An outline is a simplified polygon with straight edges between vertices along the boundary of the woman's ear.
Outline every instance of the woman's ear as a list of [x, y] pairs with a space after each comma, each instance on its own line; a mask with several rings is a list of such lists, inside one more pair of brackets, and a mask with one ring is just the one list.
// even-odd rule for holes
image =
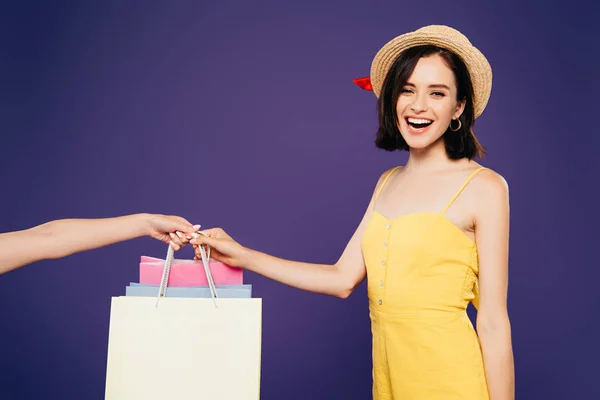
[[466, 103], [466, 99], [464, 99], [459, 102], [458, 103], [454, 114], [453, 115], [453, 119], [458, 119], [462, 114], [464, 110]]

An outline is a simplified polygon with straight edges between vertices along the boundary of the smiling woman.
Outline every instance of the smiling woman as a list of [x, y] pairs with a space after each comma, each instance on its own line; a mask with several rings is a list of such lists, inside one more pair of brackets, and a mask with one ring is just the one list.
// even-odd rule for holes
[[406, 150], [413, 148], [424, 148], [443, 136], [446, 150], [449, 158], [454, 159], [481, 157], [486, 152], [475, 136], [472, 129], [474, 124], [473, 89], [468, 70], [463, 61], [455, 54], [438, 46], [424, 45], [408, 49], [393, 63], [383, 85], [378, 107], [380, 127], [377, 133], [376, 146], [387, 151]]
[[[229, 265], [245, 268], [288, 285], [305, 290], [347, 299], [366, 276], [371, 323], [373, 366], [373, 400], [416, 399], [513, 400], [514, 392], [511, 332], [506, 305], [508, 272], [508, 232], [509, 222], [508, 187], [502, 176], [472, 160], [485, 152], [472, 131], [473, 122], [485, 109], [491, 90], [491, 68], [484, 56], [459, 32], [446, 26], [429, 26], [393, 39], [384, 45], [373, 60], [370, 79], [354, 81], [378, 96], [379, 124], [375, 143], [381, 150], [409, 150], [408, 163], [382, 172], [360, 223], [335, 265], [312, 264], [281, 259], [243, 247], [218, 227], [203, 232], [207, 235], [191, 240], [194, 245], [207, 244], [212, 247], [214, 258]], [[477, 307], [476, 332], [466, 312], [469, 302]]]

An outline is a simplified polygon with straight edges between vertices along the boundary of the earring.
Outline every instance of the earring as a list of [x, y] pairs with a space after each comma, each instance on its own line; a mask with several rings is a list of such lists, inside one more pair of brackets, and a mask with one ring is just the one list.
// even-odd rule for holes
[[451, 131], [456, 132], [460, 130], [462, 126], [461, 122], [458, 118], [456, 121], [458, 121], [458, 127], [455, 129], [452, 128], [452, 121], [455, 121], [453, 120], [452, 120], [449, 127]]

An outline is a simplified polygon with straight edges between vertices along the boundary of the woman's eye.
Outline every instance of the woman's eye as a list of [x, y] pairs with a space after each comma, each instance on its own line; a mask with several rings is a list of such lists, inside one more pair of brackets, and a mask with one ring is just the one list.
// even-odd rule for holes
[[432, 94], [437, 97], [443, 97], [446, 95], [442, 92], [433, 92]]
[[413, 92], [409, 89], [402, 89], [401, 93], [411, 93]]

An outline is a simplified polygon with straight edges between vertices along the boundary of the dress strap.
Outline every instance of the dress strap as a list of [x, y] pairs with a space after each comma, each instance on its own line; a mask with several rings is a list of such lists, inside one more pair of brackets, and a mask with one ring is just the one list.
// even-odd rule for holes
[[379, 195], [379, 194], [385, 185], [387, 181], [393, 172], [399, 168], [401, 167], [399, 166], [397, 166], [390, 170], [388, 174], [387, 174], [379, 188], [376, 193], [374, 201], [375, 199], [376, 201]]
[[470, 174], [466, 180], [452, 198], [447, 204], [444, 208], [441, 213], [445, 214], [448, 209], [453, 203], [460, 194], [476, 174], [482, 170], [487, 169], [486, 167], [480, 167], [474, 171]]

